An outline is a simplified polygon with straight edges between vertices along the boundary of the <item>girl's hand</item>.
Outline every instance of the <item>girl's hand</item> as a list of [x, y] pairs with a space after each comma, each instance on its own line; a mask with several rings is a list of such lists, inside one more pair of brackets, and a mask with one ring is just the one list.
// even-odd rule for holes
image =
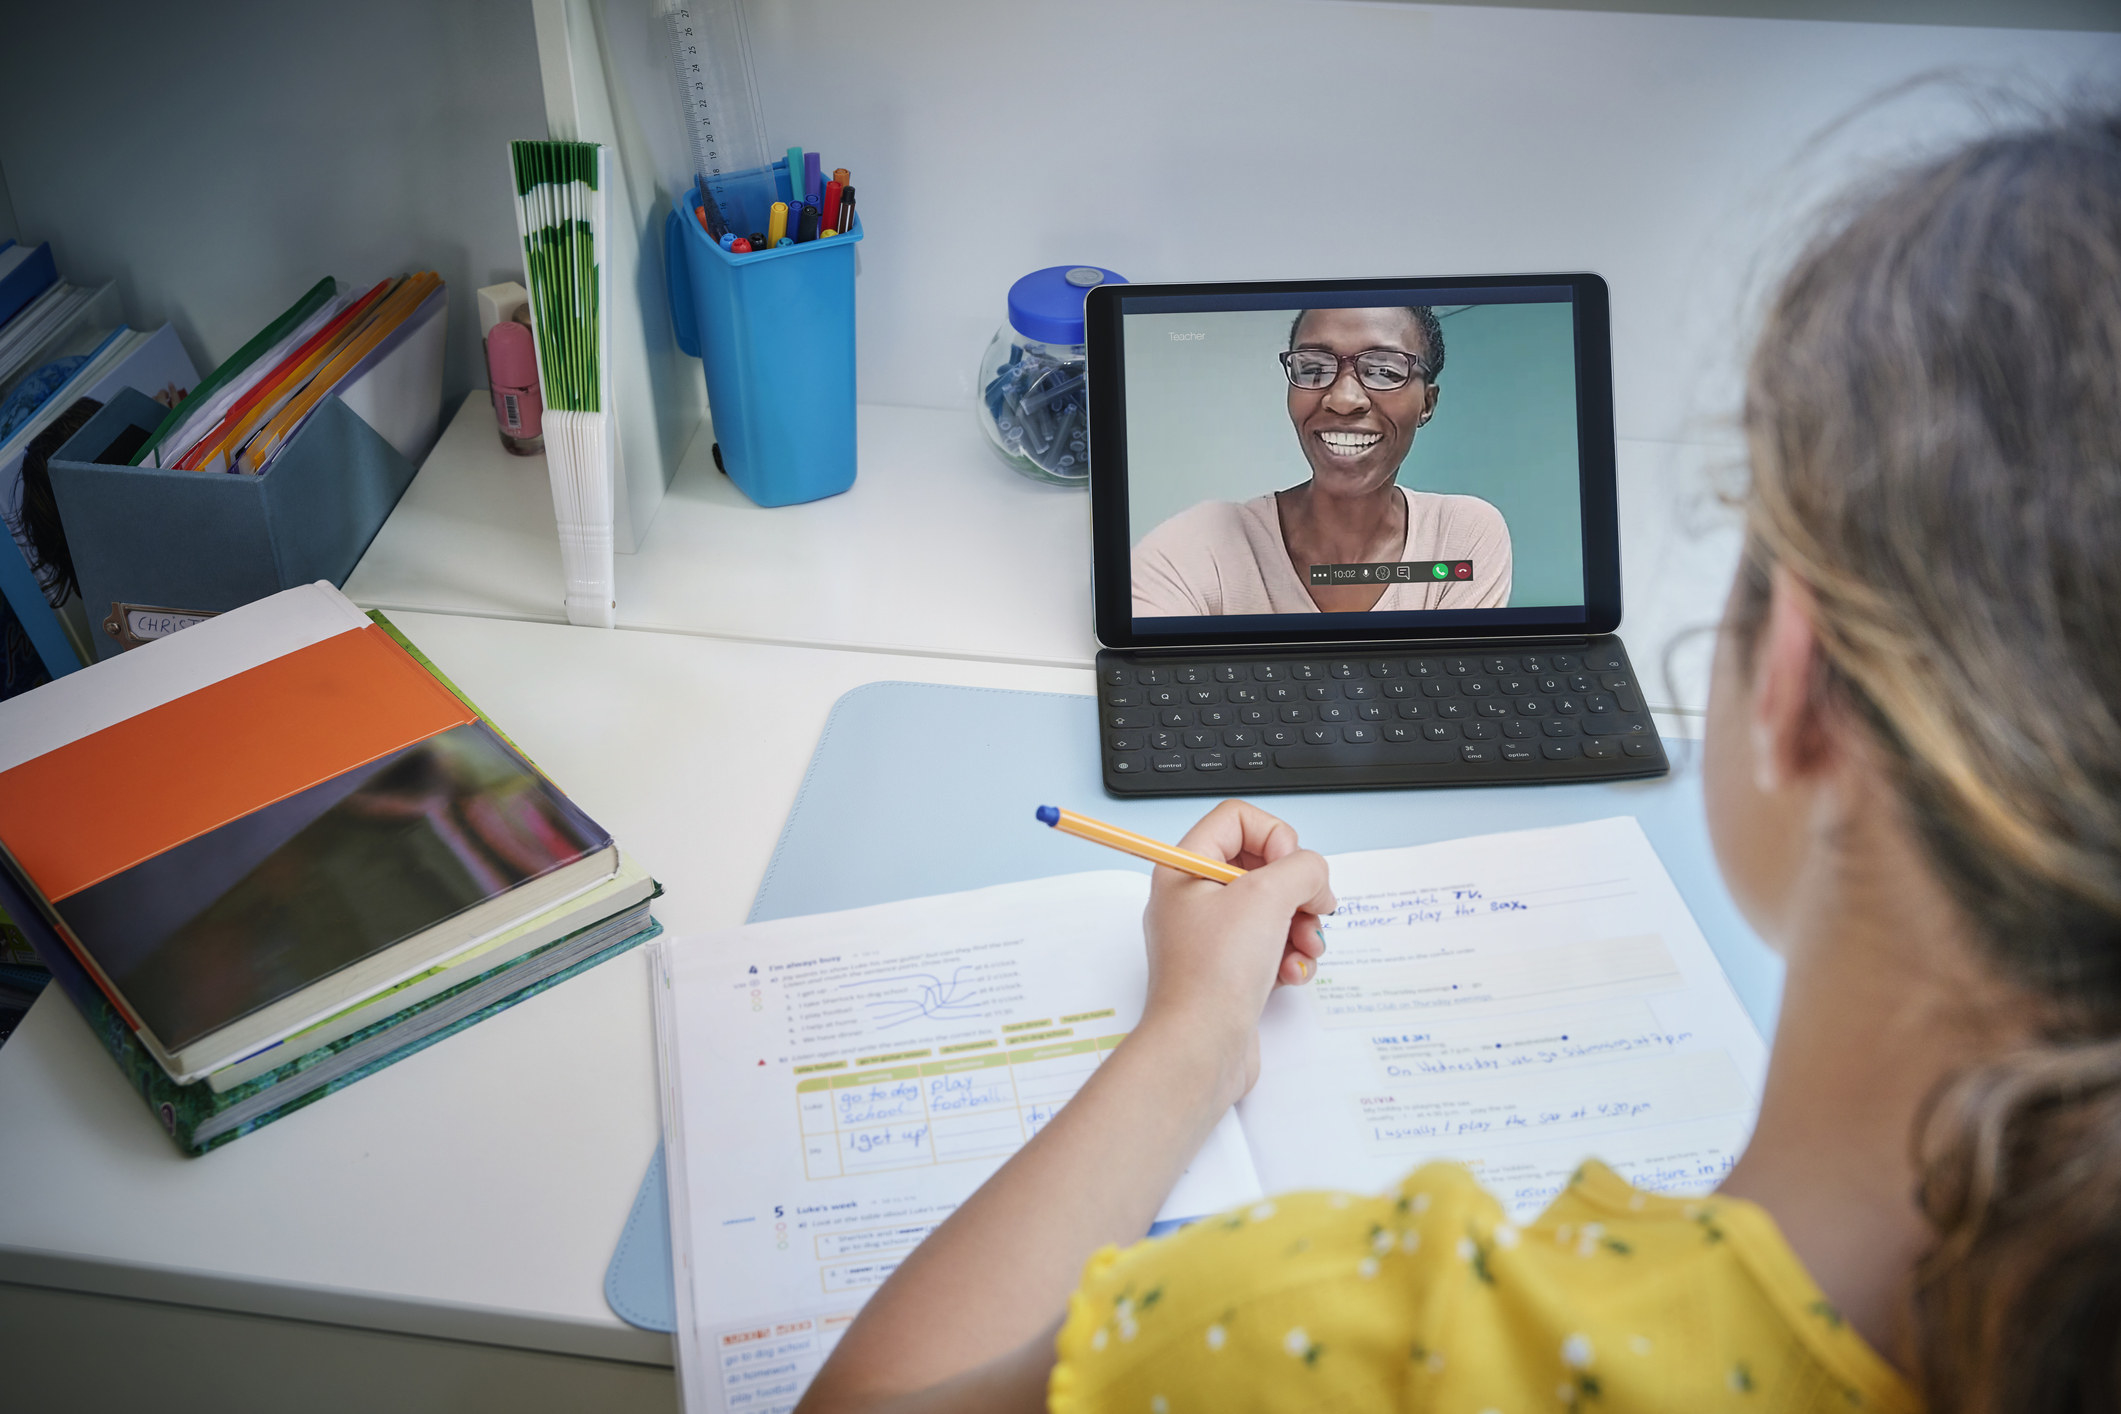
[[1277, 985], [1302, 985], [1314, 975], [1323, 947], [1317, 918], [1336, 907], [1323, 857], [1301, 848], [1290, 825], [1243, 801], [1226, 801], [1210, 812], [1179, 843], [1190, 851], [1239, 865], [1251, 872], [1227, 886], [1159, 866], [1144, 919], [1150, 981], [1141, 1029], [1166, 1032], [1213, 1054], [1228, 1072], [1232, 1103], [1256, 1080], [1258, 1063], [1257, 1024], [1267, 998]]

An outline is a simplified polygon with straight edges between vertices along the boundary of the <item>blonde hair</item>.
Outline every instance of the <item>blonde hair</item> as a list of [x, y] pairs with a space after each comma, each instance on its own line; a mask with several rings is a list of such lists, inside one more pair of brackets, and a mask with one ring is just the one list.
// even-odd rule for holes
[[1935, 1243], [1918, 1268], [1913, 1296], [1920, 1382], [1932, 1411], [2072, 1410], [2121, 1406], [2121, 113], [2102, 112], [1986, 139], [1892, 181], [1811, 246], [1780, 290], [1749, 371], [1745, 421], [1753, 474], [1747, 498], [1748, 546], [1736, 625], [1742, 636], [1758, 630], [1770, 564], [1784, 565], [1812, 589], [1827, 689], [1875, 737], [1927, 858], [1974, 926], [1992, 971], [2045, 1001], [2053, 1020], [2041, 1045], [1969, 1069], [1934, 1095], [1913, 1142]]

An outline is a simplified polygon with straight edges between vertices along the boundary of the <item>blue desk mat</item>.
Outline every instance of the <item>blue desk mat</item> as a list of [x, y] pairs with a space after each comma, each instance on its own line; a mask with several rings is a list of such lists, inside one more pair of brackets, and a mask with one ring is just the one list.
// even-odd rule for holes
[[[883, 681], [852, 690], [836, 702], [750, 913], [749, 922], [822, 912], [1085, 870], [1150, 866], [1039, 825], [1033, 811], [1042, 803], [1078, 809], [1150, 835], [1176, 841], [1213, 802], [1205, 797], [1115, 801], [1102, 789], [1093, 698]], [[1697, 742], [1666, 740], [1675, 771], [1663, 780], [1606, 784], [1318, 793], [1262, 797], [1260, 803], [1294, 824], [1304, 845], [1329, 854], [1626, 815], [1637, 817], [1763, 1036], [1771, 1035], [1781, 990], [1781, 965], [1742, 921], [1719, 878], [1702, 818]], [[607, 1301], [622, 1318], [643, 1328], [670, 1332], [675, 1323], [667, 1201], [661, 1148], [657, 1148], [606, 1277]], [[1245, 778], [1233, 772], [1230, 791], [1241, 795]]]

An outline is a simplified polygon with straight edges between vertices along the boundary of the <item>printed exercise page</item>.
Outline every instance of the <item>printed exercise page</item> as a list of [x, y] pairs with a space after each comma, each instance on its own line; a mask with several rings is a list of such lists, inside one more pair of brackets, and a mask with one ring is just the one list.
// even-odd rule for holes
[[[926, 1235], [1058, 1111], [1138, 1021], [1147, 979], [1140, 922], [1148, 878], [1113, 870], [758, 925], [665, 945], [657, 994], [685, 1405], [692, 1411], [788, 1411], [867, 1296]], [[1234, 1114], [1224, 1116], [1161, 1216], [1188, 1219], [1258, 1198], [1258, 1181]]]
[[1380, 1191], [1429, 1159], [1460, 1160], [1522, 1220], [1544, 1207], [1585, 1157], [1599, 1157], [1641, 1188], [1686, 1194], [1715, 1187], [1749, 1137], [1765, 1072], [1766, 1048], [1655, 853], [1632, 817], [1332, 858], [1338, 913], [1324, 922], [1327, 950], [1312, 986], [1277, 992], [1262, 1025], [1262, 1078], [1239, 1108], [1258, 1170], [1268, 1192], [1310, 1188]]

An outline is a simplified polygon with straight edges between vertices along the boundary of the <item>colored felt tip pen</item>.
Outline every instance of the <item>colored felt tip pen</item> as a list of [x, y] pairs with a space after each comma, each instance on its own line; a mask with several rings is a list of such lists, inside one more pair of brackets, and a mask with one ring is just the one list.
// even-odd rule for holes
[[789, 206], [784, 202], [774, 202], [769, 209], [767, 240], [768, 246], [778, 246], [783, 238], [788, 232]]
[[728, 229], [715, 200], [709, 191], [704, 180], [699, 180], [697, 188], [700, 200], [694, 209], [710, 239], [718, 243]]
[[703, 231], [708, 230], [709, 223], [708, 223], [704, 206], [694, 206], [696, 218]]
[[763, 251], [771, 248], [771, 244], [763, 233], [754, 232], [748, 238], [752, 251]]
[[1050, 806], [1039, 806], [1036, 812], [1037, 819], [1059, 831], [1218, 883], [1231, 883], [1244, 876], [1245, 870], [1083, 815]]
[[774, 243], [774, 248], [792, 247], [797, 243], [793, 237], [789, 236], [784, 236]]
[[818, 153], [813, 151], [804, 153], [803, 178], [803, 200], [812, 204], [818, 203], [822, 197], [821, 161]]
[[819, 228], [819, 219], [817, 207], [806, 201], [801, 208], [795, 232], [795, 237], [799, 243], [815, 241]]
[[831, 239], [839, 233], [830, 227], [821, 229], [819, 236], [820, 240]]
[[826, 183], [823, 202], [820, 207], [821, 222], [827, 227], [839, 228], [838, 210], [842, 195], [842, 183], [835, 179]]
[[752, 249], [751, 243], [747, 239], [739, 237], [734, 239], [730, 247], [731, 253], [740, 254], [750, 253]]
[[841, 192], [836, 224], [836, 228], [844, 232], [852, 230], [855, 219], [855, 188], [851, 186], [844, 186]]
[[849, 169], [843, 168], [835, 168], [832, 175], [833, 179], [844, 187], [850, 183], [851, 179]]
[[787, 149], [786, 157], [787, 199], [791, 207], [799, 205], [803, 198], [804, 153], [799, 146], [792, 146]]
[[736, 239], [734, 233], [725, 232], [719, 239], [718, 245], [725, 251], [731, 250]]

